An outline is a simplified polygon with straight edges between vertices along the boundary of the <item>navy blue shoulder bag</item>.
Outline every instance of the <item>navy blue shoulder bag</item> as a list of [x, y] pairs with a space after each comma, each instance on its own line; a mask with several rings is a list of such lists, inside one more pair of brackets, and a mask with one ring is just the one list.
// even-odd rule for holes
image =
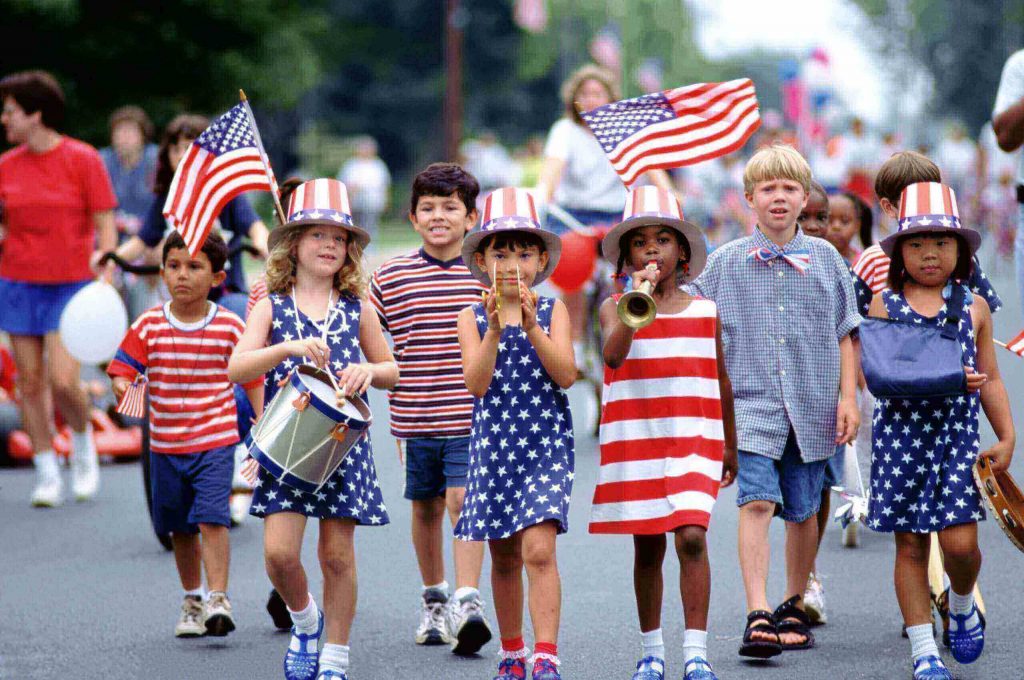
[[911, 398], [944, 397], [967, 393], [967, 383], [958, 331], [965, 300], [964, 286], [954, 282], [947, 306], [947, 315], [942, 326], [917, 324], [888, 319], [868, 317], [860, 324], [859, 333], [862, 366], [868, 388], [876, 398]]

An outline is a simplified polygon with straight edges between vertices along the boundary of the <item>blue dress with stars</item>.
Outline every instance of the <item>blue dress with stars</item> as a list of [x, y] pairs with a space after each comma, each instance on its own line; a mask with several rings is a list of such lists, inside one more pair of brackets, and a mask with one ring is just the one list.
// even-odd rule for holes
[[[972, 476], [972, 467], [979, 452], [979, 397], [976, 392], [955, 397], [912, 399], [877, 399], [872, 426], [872, 461], [868, 524], [877, 531], [892, 532], [929, 533], [956, 525], [985, 519], [981, 501]], [[902, 294], [887, 290], [881, 294], [890, 319], [935, 326], [944, 323], [946, 307], [942, 307], [936, 317], [925, 317], [913, 311]], [[965, 365], [975, 367], [976, 351], [972, 319], [970, 313], [971, 295], [968, 291], [958, 333]]]
[[[250, 513], [258, 517], [280, 512], [293, 512], [322, 519], [350, 518], [362, 525], [386, 525], [389, 521], [374, 465], [371, 445], [368, 434], [357, 442], [325, 485], [316, 493], [308, 493], [282, 483], [260, 466], [255, 485]], [[358, 334], [361, 303], [354, 297], [342, 296], [330, 317], [327, 339], [331, 352], [331, 369], [337, 371], [349, 363], [362, 360]], [[295, 307], [290, 296], [273, 294], [268, 297], [272, 305], [272, 325], [269, 345], [304, 337], [322, 337], [323, 324], [315, 322]], [[265, 404], [269, 404], [279, 388], [277, 383], [296, 366], [298, 360], [290, 356], [265, 376]]]
[[[556, 521], [559, 534], [567, 531], [569, 505], [574, 475], [574, 436], [567, 394], [548, 376], [522, 327], [509, 325], [502, 330], [494, 373], [486, 395], [474, 401], [470, 447], [469, 471], [463, 510], [454, 532], [458, 538], [477, 541], [507, 538], [528, 527], [547, 521]], [[553, 298], [539, 297], [536, 322], [545, 333], [550, 333]], [[487, 332], [487, 322], [482, 303], [472, 306], [481, 338]]]

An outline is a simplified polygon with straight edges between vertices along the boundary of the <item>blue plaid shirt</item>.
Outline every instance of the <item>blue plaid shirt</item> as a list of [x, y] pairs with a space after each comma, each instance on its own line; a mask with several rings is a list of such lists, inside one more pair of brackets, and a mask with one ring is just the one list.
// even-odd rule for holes
[[780, 460], [792, 426], [804, 462], [825, 460], [837, 452], [834, 441], [840, 381], [839, 341], [857, 327], [861, 320], [848, 267], [834, 247], [823, 239], [808, 237], [798, 228], [795, 237], [780, 250], [787, 252], [804, 249], [810, 252], [810, 263], [804, 275], [783, 260], [758, 261], [747, 257], [753, 247], [778, 248], [757, 228], [752, 236], [733, 241], [712, 252], [701, 275], [690, 285], [691, 291], [716, 302], [721, 325], [724, 355], [733, 390], [739, 450]]

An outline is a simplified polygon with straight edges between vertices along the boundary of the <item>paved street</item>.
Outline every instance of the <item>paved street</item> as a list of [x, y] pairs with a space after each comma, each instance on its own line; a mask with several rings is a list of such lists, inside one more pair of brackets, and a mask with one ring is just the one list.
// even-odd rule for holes
[[[11, 679], [277, 679], [288, 636], [275, 631], [262, 607], [270, 587], [263, 570], [261, 524], [255, 519], [232, 532], [231, 596], [239, 629], [226, 638], [176, 640], [172, 633], [181, 597], [172, 559], [154, 540], [145, 510], [139, 464], [105, 465], [101, 494], [95, 502], [42, 511], [27, 506], [34, 474], [30, 468], [0, 470], [0, 678]], [[893, 539], [864, 531], [860, 549], [840, 548], [837, 526], [830, 527], [819, 561], [829, 605], [829, 624], [816, 629], [816, 650], [789, 653], [761, 667], [742, 662], [736, 653], [744, 618], [743, 592], [737, 563], [735, 490], [727, 489], [719, 498], [709, 536], [713, 574], [710, 656], [720, 678], [770, 680], [872, 678], [909, 678], [909, 645], [899, 634], [901, 621], [892, 588]], [[408, 535], [409, 505], [401, 498], [402, 476], [388, 431], [385, 400], [379, 392], [372, 399], [377, 418], [373, 432], [378, 470], [393, 524], [358, 530], [359, 606], [352, 639], [352, 680], [420, 679], [483, 680], [493, 676], [497, 644], [491, 642], [476, 659], [456, 659], [445, 648], [417, 648], [412, 640], [418, 614], [419, 580]], [[564, 595], [560, 648], [565, 679], [587, 680], [629, 679], [639, 647], [631, 577], [632, 549], [630, 539], [591, 536], [585, 530], [597, 464], [596, 442], [580, 425], [586, 411], [582, 386], [571, 391], [577, 428], [577, 473], [570, 532], [558, 542]], [[950, 665], [961, 680], [1018, 680], [1024, 676], [1024, 638], [1019, 629], [1024, 609], [1024, 558], [990, 520], [980, 530], [984, 560], [982, 587], [989, 613], [989, 634], [983, 658], [971, 666]], [[682, 678], [682, 616], [675, 587], [679, 569], [669, 558], [666, 568], [665, 628], [670, 678]], [[1020, 307], [1008, 278], [996, 281], [1008, 307], [996, 317], [996, 338], [1008, 339], [1022, 327]], [[1000, 349], [999, 357], [1020, 427], [1024, 424], [1019, 396], [1024, 393], [1024, 362]], [[305, 563], [319, 591], [314, 522], [304, 544]], [[783, 594], [781, 560], [775, 559], [769, 594], [775, 603]], [[781, 522], [772, 526], [773, 554], [781, 558], [783, 532]], [[1019, 446], [1012, 472], [1024, 482], [1024, 454]], [[485, 573], [482, 590], [490, 602], [489, 580]], [[986, 424], [983, 443], [992, 441]]]

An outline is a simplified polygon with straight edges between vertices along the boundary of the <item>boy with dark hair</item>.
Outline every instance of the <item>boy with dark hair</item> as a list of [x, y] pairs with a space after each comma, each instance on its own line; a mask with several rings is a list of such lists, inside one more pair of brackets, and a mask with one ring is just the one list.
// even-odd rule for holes
[[[164, 243], [162, 277], [171, 295], [171, 301], [147, 311], [131, 326], [108, 370], [118, 400], [145, 374], [150, 392], [151, 474], [154, 525], [158, 533], [171, 533], [177, 567], [184, 593], [181, 615], [175, 627], [176, 637], [225, 636], [235, 627], [227, 594], [229, 558], [229, 497], [232, 485], [235, 445], [239, 440], [233, 384], [227, 378], [228, 360], [245, 327], [237, 315], [207, 300], [210, 289], [223, 281], [227, 247], [220, 235], [210, 234], [196, 258], [191, 258], [181, 235], [174, 231]], [[203, 602], [202, 567], [206, 572], [209, 597]]]
[[456, 319], [461, 310], [479, 301], [484, 286], [473, 277], [461, 258], [464, 236], [477, 220], [476, 200], [480, 188], [475, 178], [453, 163], [433, 163], [414, 178], [408, 218], [423, 242], [419, 250], [387, 260], [372, 275], [370, 296], [384, 328], [394, 339], [394, 353], [400, 369], [399, 382], [389, 394], [392, 433], [398, 440], [400, 461], [404, 457], [406, 475], [404, 496], [413, 503], [412, 537], [423, 584], [422, 617], [416, 633], [416, 644], [451, 644], [456, 654], [473, 654], [491, 638], [478, 587], [483, 558], [483, 543], [454, 541], [455, 591], [451, 598], [443, 564], [442, 525], [446, 510], [453, 527], [458, 522], [465, 498], [473, 401], [463, 378]]

